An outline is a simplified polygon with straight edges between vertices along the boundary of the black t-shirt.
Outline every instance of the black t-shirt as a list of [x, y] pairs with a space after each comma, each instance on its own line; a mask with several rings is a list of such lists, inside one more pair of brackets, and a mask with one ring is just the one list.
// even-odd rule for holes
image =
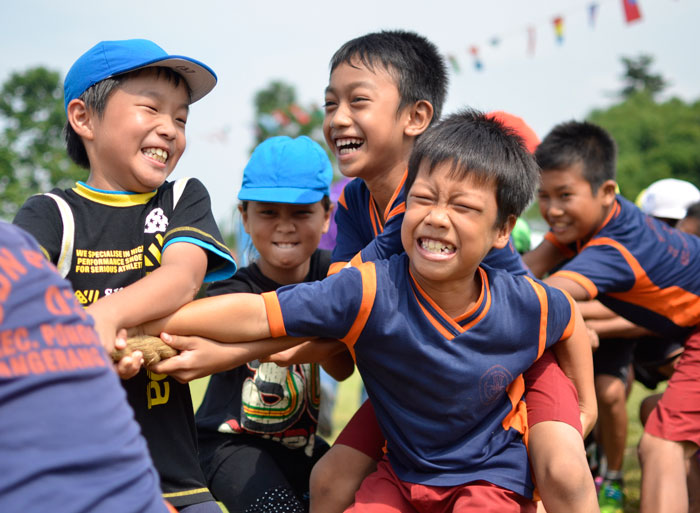
[[[137, 281], [160, 266], [161, 256], [170, 243], [187, 242], [203, 247], [208, 257], [207, 280], [231, 275], [236, 266], [222, 239], [211, 212], [209, 196], [203, 184], [195, 179], [184, 179], [176, 182], [167, 182], [151, 193], [138, 194], [100, 191], [79, 182], [73, 189], [51, 191], [52, 195], [61, 199], [63, 203], [48, 195], [34, 195], [21, 208], [14, 221], [36, 238], [46, 256], [72, 284], [78, 302], [86, 306]], [[161, 478], [161, 486], [165, 496], [176, 508], [212, 499], [199, 465], [195, 425], [189, 386], [165, 375], [159, 375], [143, 369], [138, 375], [122, 382], [135, 416], [147, 441], [151, 456]], [[70, 215], [62, 214], [59, 205], [68, 206]], [[72, 231], [73, 237], [65, 237]]]
[[[292, 449], [305, 449], [305, 453], [310, 456], [313, 450], [320, 398], [319, 364], [293, 365], [287, 368], [280, 367], [273, 363], [261, 363], [256, 360], [245, 365], [212, 376], [203, 401], [196, 415], [197, 426], [200, 433], [213, 432], [235, 434], [253, 434], [275, 440]], [[230, 293], [261, 293], [275, 290], [282, 286], [262, 274], [258, 266], [254, 263], [241, 269], [231, 278], [210, 284], [206, 294], [212, 296]], [[304, 281], [309, 282], [325, 278], [330, 262], [330, 251], [316, 250], [311, 258], [310, 269]]]

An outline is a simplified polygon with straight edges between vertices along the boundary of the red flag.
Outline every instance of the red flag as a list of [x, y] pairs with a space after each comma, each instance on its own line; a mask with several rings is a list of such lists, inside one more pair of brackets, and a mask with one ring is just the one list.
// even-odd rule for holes
[[641, 14], [637, 0], [622, 0], [625, 16], [626, 22], [629, 23], [641, 19]]

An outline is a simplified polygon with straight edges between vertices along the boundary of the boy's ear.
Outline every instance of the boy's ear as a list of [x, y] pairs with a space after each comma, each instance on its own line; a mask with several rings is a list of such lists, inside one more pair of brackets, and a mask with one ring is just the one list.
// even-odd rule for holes
[[330, 222], [332, 213], [334, 206], [335, 205], [331, 204], [328, 209], [325, 213], [324, 223], [322, 229], [322, 233], [324, 234], [328, 232], [330, 226]]
[[607, 180], [599, 187], [598, 191], [598, 195], [600, 195], [603, 201], [603, 203], [606, 207], [611, 205], [614, 203], [618, 189], [617, 183], [613, 180]]
[[517, 220], [516, 216], [510, 215], [504, 224], [497, 228], [497, 233], [496, 238], [494, 242], [493, 247], [499, 249], [505, 248], [509, 241], [511, 233], [514, 227]]
[[408, 136], [416, 137], [424, 132], [430, 124], [434, 114], [434, 110], [432, 104], [426, 100], [419, 100], [410, 107], [408, 123], [403, 132]]
[[93, 137], [92, 112], [87, 107], [83, 101], [79, 99], [72, 99], [68, 105], [67, 110], [67, 118], [76, 134], [85, 139], [91, 140]]
[[244, 210], [242, 205], [240, 203], [237, 208], [238, 208], [239, 212], [241, 215], [242, 220], [244, 229], [247, 234], [251, 234], [250, 233], [248, 226], [248, 217], [247, 210]]

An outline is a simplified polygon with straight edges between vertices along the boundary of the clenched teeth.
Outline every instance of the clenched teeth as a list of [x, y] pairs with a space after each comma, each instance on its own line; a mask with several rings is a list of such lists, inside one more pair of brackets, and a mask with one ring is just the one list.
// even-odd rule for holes
[[344, 138], [342, 139], [337, 139], [335, 142], [338, 150], [341, 155], [349, 153], [356, 150], [358, 148], [363, 144], [363, 140], [356, 138]]
[[438, 241], [430, 239], [421, 239], [420, 244], [422, 248], [432, 253], [448, 254], [455, 252], [455, 247], [450, 244], [444, 244]]
[[164, 164], [167, 160], [169, 155], [167, 151], [160, 148], [147, 148], [142, 151], [145, 155], [159, 162]]

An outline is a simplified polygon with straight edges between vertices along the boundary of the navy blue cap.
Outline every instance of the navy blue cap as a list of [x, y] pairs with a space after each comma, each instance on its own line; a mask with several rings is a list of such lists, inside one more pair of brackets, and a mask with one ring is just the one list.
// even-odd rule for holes
[[91, 86], [107, 78], [145, 67], [157, 66], [170, 68], [182, 76], [187, 83], [191, 92], [191, 102], [197, 101], [211, 91], [216, 84], [217, 77], [213, 70], [203, 63], [188, 57], [167, 54], [161, 47], [151, 41], [143, 39], [132, 39], [128, 40], [108, 41], [100, 42], [79, 57], [69, 70], [64, 81], [64, 106], [66, 110], [70, 101], [78, 98]]
[[306, 204], [318, 202], [325, 196], [330, 196], [330, 186], [333, 174], [331, 163], [326, 153], [320, 145], [306, 136], [301, 136], [294, 139], [287, 136], [270, 137], [257, 146], [244, 170], [242, 185], [238, 196], [238, 200], [279, 203]]

